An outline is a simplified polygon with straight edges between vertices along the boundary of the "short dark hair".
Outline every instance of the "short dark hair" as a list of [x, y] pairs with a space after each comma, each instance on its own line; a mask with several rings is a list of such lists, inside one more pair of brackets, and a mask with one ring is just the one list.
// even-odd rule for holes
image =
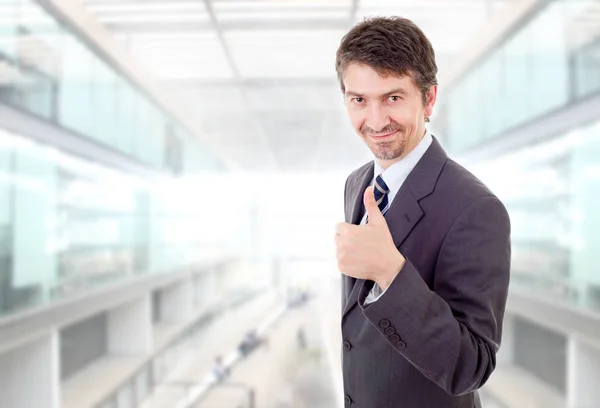
[[368, 18], [354, 26], [342, 39], [336, 54], [336, 69], [342, 92], [345, 92], [343, 77], [344, 72], [351, 63], [358, 63], [368, 65], [381, 75], [410, 76], [421, 91], [424, 104], [426, 104], [426, 94], [431, 87], [438, 84], [436, 76], [438, 71], [435, 59], [435, 55], [432, 45], [423, 32], [409, 19], [398, 17], [374, 17]]

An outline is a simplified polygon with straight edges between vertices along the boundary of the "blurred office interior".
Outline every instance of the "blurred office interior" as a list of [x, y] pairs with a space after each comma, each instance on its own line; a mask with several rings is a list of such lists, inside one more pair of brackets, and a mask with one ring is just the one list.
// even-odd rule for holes
[[343, 220], [343, 186], [347, 174], [373, 157], [349, 125], [334, 68], [335, 52], [344, 33], [366, 16], [397, 15], [412, 19], [427, 34], [436, 51], [440, 85], [439, 98], [429, 128], [454, 159], [475, 173], [503, 200], [511, 216], [513, 253], [510, 291], [496, 371], [481, 391], [485, 408], [600, 408], [600, 39], [600, 0], [0, 0], [0, 407], [5, 408], [305, 408], [344, 407], [341, 379], [340, 289], [333, 238], [335, 224]]

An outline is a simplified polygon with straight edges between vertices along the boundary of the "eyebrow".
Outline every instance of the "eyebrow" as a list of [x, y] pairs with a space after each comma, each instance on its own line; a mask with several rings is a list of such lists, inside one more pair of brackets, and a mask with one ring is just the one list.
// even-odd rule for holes
[[[408, 93], [405, 89], [401, 88], [395, 88], [386, 93], [381, 95], [381, 97], [386, 97], [395, 94], [407, 95]], [[364, 97], [364, 94], [349, 90], [345, 91], [346, 96]]]

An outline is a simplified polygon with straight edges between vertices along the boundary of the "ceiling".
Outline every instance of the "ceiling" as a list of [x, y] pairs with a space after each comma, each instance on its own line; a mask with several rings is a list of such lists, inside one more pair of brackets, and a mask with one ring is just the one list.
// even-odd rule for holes
[[398, 15], [410, 18], [423, 29], [433, 44], [440, 70], [449, 66], [469, 41], [493, 15], [515, 0], [218, 0], [81, 0], [88, 11], [113, 34], [115, 39], [179, 102], [179, 106], [198, 122], [202, 138], [211, 138], [220, 150], [246, 170], [304, 172], [345, 171], [369, 159], [369, 152], [349, 126], [335, 75], [335, 52], [342, 37], [354, 23], [373, 15]]

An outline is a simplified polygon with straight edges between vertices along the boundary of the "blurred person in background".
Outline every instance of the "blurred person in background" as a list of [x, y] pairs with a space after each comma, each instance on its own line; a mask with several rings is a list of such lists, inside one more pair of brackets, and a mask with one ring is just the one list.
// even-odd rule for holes
[[343, 275], [342, 299], [343, 377], [346, 406], [365, 408], [466, 408], [481, 407], [477, 390], [487, 381], [495, 367], [509, 282], [510, 248], [510, 222], [504, 206], [482, 182], [447, 156], [439, 142], [426, 128], [437, 98], [437, 69], [433, 47], [422, 31], [410, 20], [394, 17], [368, 19], [356, 25], [342, 40], [336, 55], [336, 68], [351, 124], [376, 158], [350, 174], [345, 185], [345, 223], [337, 224], [335, 237], [338, 266]]
[[268, 349], [268, 341], [267, 336], [259, 337], [255, 329], [251, 329], [253, 330], [248, 331], [244, 337], [241, 343], [239, 344], [238, 349], [242, 357], [245, 357], [261, 345]]
[[215, 378], [217, 382], [221, 382], [225, 380], [229, 374], [229, 370], [224, 364], [221, 356], [216, 356], [212, 371]]

